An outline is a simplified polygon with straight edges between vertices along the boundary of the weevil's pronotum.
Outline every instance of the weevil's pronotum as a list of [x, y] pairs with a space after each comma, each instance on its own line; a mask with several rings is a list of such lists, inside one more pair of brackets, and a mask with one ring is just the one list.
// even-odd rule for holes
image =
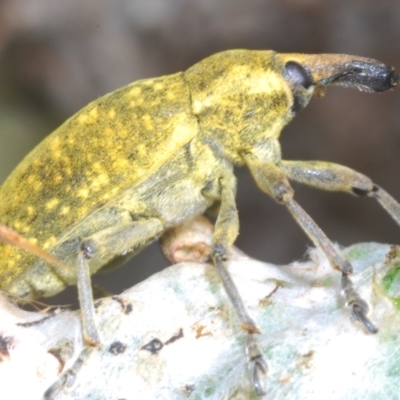
[[238, 216], [235, 203], [235, 179], [232, 166], [247, 165], [260, 189], [285, 206], [312, 241], [325, 253], [333, 267], [341, 272], [343, 293], [352, 319], [359, 322], [371, 333], [378, 331], [368, 316], [368, 306], [354, 290], [350, 278], [352, 267], [299, 204], [294, 199], [290, 179], [322, 189], [344, 191], [357, 195], [375, 197], [400, 225], [400, 205], [366, 176], [340, 165], [317, 161], [282, 161], [278, 139], [282, 129], [310, 100], [313, 95], [329, 84], [353, 87], [372, 92], [381, 92], [398, 85], [398, 77], [392, 68], [375, 60], [347, 55], [323, 55], [281, 54], [271, 51], [232, 50], [213, 55], [196, 64], [186, 71], [163, 77], [138, 81], [94, 101], [72, 117], [34, 149], [13, 172], [0, 190], [0, 220], [69, 266], [65, 268], [53, 265], [20, 250], [4, 244], [0, 244], [0, 289], [22, 297], [52, 296], [70, 284], [77, 284], [82, 315], [83, 334], [88, 343], [97, 344], [101, 342], [96, 326], [90, 279], [91, 275], [116, 259], [124, 260], [185, 219], [203, 213], [216, 202], [220, 203], [211, 250], [211, 257], [243, 328], [248, 332], [247, 350], [255, 391], [261, 396], [263, 392], [260, 374], [266, 372], [267, 366], [256, 340], [258, 328], [247, 312], [236, 288], [223, 264], [238, 233]]

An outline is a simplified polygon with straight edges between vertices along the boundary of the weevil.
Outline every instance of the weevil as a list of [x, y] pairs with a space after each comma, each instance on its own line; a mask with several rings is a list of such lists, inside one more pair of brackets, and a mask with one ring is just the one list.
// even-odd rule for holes
[[137, 81], [91, 103], [69, 119], [33, 150], [12, 173], [0, 190], [0, 220], [64, 263], [68, 268], [54, 265], [5, 244], [0, 244], [0, 289], [22, 297], [52, 296], [68, 285], [77, 284], [82, 317], [83, 335], [87, 342], [95, 345], [101, 343], [95, 320], [90, 275], [104, 268], [112, 261], [126, 259], [186, 219], [203, 213], [215, 203], [219, 203], [210, 256], [219, 273], [226, 292], [247, 335], [246, 348], [255, 392], [261, 396], [264, 392], [260, 374], [267, 372], [267, 365], [256, 338], [259, 329], [246, 310], [234, 283], [224, 266], [238, 233], [239, 222], [235, 201], [236, 182], [232, 167], [247, 165], [260, 189], [285, 206], [308, 236], [325, 254], [333, 267], [341, 273], [341, 286], [351, 318], [373, 334], [378, 330], [368, 316], [368, 305], [356, 292], [351, 281], [352, 266], [295, 200], [290, 180], [327, 190], [343, 191], [376, 198], [400, 225], [400, 205], [391, 196], [365, 176], [344, 166], [320, 161], [287, 161], [282, 159], [279, 138], [282, 128], [327, 85], [341, 85], [373, 92], [385, 91], [398, 85], [398, 76], [392, 68], [376, 60], [348, 55], [328, 55], [282, 54], [271, 51], [232, 50], [219, 53], [202, 60], [184, 72], [162, 77]]

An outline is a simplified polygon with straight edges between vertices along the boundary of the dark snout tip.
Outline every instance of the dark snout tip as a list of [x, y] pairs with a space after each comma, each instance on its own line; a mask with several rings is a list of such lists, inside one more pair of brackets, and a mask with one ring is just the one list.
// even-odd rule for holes
[[363, 59], [361, 60], [354, 60], [343, 65], [338, 68], [339, 72], [329, 78], [330, 82], [329, 83], [358, 88], [359, 90], [373, 92], [383, 92], [398, 86], [399, 82], [399, 77], [395, 70], [392, 67], [375, 60], [369, 59]]
[[385, 68], [382, 68], [380, 73], [377, 74], [375, 78], [370, 80], [370, 88], [376, 92], [380, 92], [392, 89], [399, 85], [399, 76], [395, 70], [389, 66], [385, 66]]

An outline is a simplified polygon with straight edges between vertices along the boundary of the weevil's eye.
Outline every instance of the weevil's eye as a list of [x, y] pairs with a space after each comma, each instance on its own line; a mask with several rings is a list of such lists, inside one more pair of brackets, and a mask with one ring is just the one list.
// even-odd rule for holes
[[290, 81], [293, 85], [300, 85], [307, 89], [314, 84], [312, 78], [311, 74], [301, 65], [293, 61], [288, 61], [285, 66], [285, 70], [286, 80]]
[[312, 89], [309, 89], [314, 87], [314, 83], [310, 72], [305, 69], [302, 65], [294, 61], [288, 61], [285, 65], [284, 76], [285, 80], [289, 83], [293, 96], [293, 103], [290, 110], [294, 114], [298, 113], [301, 110], [307, 105], [312, 95]]

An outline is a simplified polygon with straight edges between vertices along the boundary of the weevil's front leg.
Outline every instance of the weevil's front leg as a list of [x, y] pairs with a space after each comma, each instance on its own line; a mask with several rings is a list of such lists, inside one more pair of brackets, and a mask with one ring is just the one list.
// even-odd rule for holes
[[[95, 320], [95, 312], [90, 275], [90, 264], [102, 266], [116, 257], [145, 244], [162, 232], [163, 228], [161, 221], [155, 217], [150, 219], [117, 225], [99, 232], [82, 240], [81, 249], [78, 256], [77, 275], [77, 283], [82, 322], [83, 336], [86, 342], [92, 346], [101, 345], [100, 336], [98, 332]], [[93, 347], [85, 347], [71, 368], [64, 373], [45, 393], [45, 400], [51, 399], [65, 386], [71, 386], [75, 380], [77, 374], [85, 361], [93, 351]]]
[[254, 388], [257, 395], [261, 396], [265, 394], [260, 374], [266, 374], [268, 368], [267, 364], [262, 355], [260, 347], [254, 335], [260, 332], [255, 323], [248, 314], [238, 291], [230, 275], [226, 269], [224, 263], [227, 259], [228, 253], [227, 249], [231, 246], [237, 237], [239, 228], [238, 217], [234, 196], [235, 190], [235, 183], [233, 175], [229, 175], [220, 179], [220, 188], [221, 204], [214, 230], [211, 254], [213, 261], [219, 272], [222, 282], [243, 327], [248, 333], [248, 338], [246, 347], [246, 351], [248, 359], [248, 365], [253, 381]]
[[336, 191], [344, 191], [359, 196], [375, 197], [396, 222], [400, 225], [400, 204], [384, 190], [375, 184], [366, 176], [347, 167], [337, 164], [319, 161], [285, 161], [281, 160], [280, 166], [289, 179], [325, 190]]
[[354, 288], [348, 275], [352, 273], [352, 267], [350, 263], [341, 256], [336, 248], [314, 221], [293, 198], [294, 192], [289, 183], [283, 170], [276, 165], [263, 162], [248, 156], [246, 161], [256, 182], [260, 189], [272, 196], [276, 200], [286, 206], [294, 218], [309, 237], [314, 243], [318, 247], [323, 251], [334, 268], [339, 269], [342, 273], [342, 289], [346, 300], [346, 304], [350, 311], [351, 318], [359, 322], [371, 333], [377, 333], [376, 328], [367, 316], [369, 310], [367, 304], [357, 293]]

